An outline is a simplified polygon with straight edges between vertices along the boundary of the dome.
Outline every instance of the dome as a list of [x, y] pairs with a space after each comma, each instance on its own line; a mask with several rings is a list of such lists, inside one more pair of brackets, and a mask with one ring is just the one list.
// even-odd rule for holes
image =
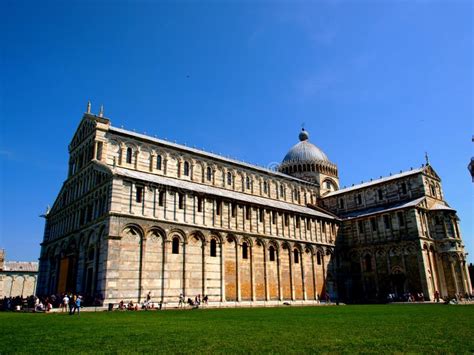
[[325, 153], [320, 149], [308, 141], [310, 135], [303, 128], [299, 135], [300, 142], [293, 146], [288, 152], [284, 158], [282, 163], [297, 162], [327, 161], [329, 161]]

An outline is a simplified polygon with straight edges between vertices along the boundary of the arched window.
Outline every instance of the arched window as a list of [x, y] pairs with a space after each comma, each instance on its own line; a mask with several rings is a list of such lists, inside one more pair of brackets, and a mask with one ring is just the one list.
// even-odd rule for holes
[[157, 157], [156, 165], [156, 169], [161, 170], [162, 168], [162, 157], [163, 156], [159, 155]]
[[365, 262], [365, 267], [367, 272], [371, 272], [372, 270], [372, 261], [371, 256], [367, 254], [364, 258]]
[[211, 167], [207, 167], [206, 176], [207, 177], [207, 181], [211, 181], [212, 179], [212, 171]]
[[179, 254], [179, 239], [178, 237], [174, 237], [172, 241], [172, 253], [175, 254]]
[[297, 264], [299, 263], [299, 253], [297, 249], [294, 249], [294, 263]]
[[216, 257], [217, 244], [215, 239], [211, 239], [210, 246], [210, 256], [212, 257]]
[[229, 172], [227, 174], [227, 183], [228, 185], [232, 185], [232, 174], [233, 173]]
[[283, 198], [284, 196], [284, 186], [282, 185], [280, 185], [280, 197]]
[[189, 164], [186, 160], [184, 163], [183, 172], [184, 176], [189, 176]]
[[245, 242], [243, 243], [242, 244], [242, 258], [244, 259], [248, 259], [248, 246], [246, 242]]
[[249, 189], [251, 188], [251, 181], [249, 176], [247, 176], [246, 179], [246, 188]]
[[270, 246], [269, 249], [269, 257], [270, 261], [275, 261], [275, 248], [272, 246]]
[[263, 186], [263, 190], [264, 194], [267, 194], [268, 192], [268, 185], [267, 181], [264, 181]]
[[128, 147], [126, 151], [126, 163], [131, 164], [132, 162], [132, 148]]
[[321, 260], [322, 262], [321, 258], [322, 260], [321, 255], [321, 253], [319, 252], [317, 252], [317, 264], [320, 265], [321, 265]]

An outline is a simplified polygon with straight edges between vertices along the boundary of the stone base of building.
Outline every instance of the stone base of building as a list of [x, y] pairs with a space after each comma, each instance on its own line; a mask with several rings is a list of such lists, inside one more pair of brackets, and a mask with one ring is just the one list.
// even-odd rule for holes
[[[294, 301], [251, 301], [231, 302], [233, 301], [225, 302], [210, 302], [207, 304], [202, 304], [197, 308], [202, 309], [233, 308], [255, 308], [278, 307], [282, 307], [295, 306], [299, 307], [306, 306], [328, 306], [345, 305], [344, 303], [340, 303], [310, 300], [296, 300]], [[168, 303], [163, 303], [161, 310], [189, 310], [194, 308], [187, 304], [181, 307], [179, 306], [178, 302], [172, 302]], [[104, 306], [90, 307], [82, 307], [80, 312], [94, 312], [109, 311], [109, 303], [104, 303]], [[50, 311], [53, 313], [66, 313], [59, 308], [55, 308]], [[154, 302], [155, 308], [148, 310], [151, 311], [159, 310], [159, 302]], [[118, 303], [113, 303], [113, 310], [117, 312]]]

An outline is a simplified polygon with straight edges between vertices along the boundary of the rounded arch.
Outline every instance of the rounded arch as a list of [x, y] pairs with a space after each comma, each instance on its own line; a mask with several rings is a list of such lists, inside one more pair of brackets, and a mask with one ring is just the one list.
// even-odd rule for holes
[[267, 244], [266, 246], [267, 243], [261, 238], [257, 238], [255, 242], [255, 244], [264, 248], [266, 248]]
[[270, 242], [269, 240], [267, 244], [266, 242], [266, 248], [269, 250], [270, 247], [273, 247], [278, 254], [280, 247], [280, 246], [278, 242], [273, 240], [270, 240]]
[[78, 239], [79, 241], [79, 237], [75, 236], [73, 236], [68, 239], [66, 248], [65, 248], [67, 252], [76, 251], [79, 244]]
[[93, 229], [89, 231], [89, 232], [85, 238], [86, 242], [86, 245], [94, 244], [97, 240], [97, 234], [95, 230]]
[[308, 254], [314, 255], [315, 254], [315, 250], [314, 250], [313, 246], [309, 245], [305, 245], [304, 248], [304, 252]]
[[221, 234], [217, 232], [212, 232], [214, 233], [209, 234], [207, 238], [208, 241], [212, 241], [210, 240], [214, 239], [216, 240], [218, 244], [222, 244], [223, 241], [222, 236]]
[[135, 152], [139, 150], [140, 150], [140, 146], [134, 142], [133, 141], [125, 140], [127, 141], [123, 141], [125, 148], [132, 148], [132, 151]]
[[301, 253], [303, 252], [303, 248], [301, 244], [299, 243], [294, 243], [293, 245], [293, 249], [299, 249], [297, 250]]
[[238, 241], [237, 237], [236, 236], [232, 234], [228, 234], [226, 237], [226, 242], [229, 243], [237, 243]]
[[165, 239], [166, 233], [164, 229], [158, 226], [153, 226], [149, 228], [148, 229], [146, 235], [147, 239], [150, 238], [161, 238]]
[[198, 238], [201, 242], [205, 242], [206, 240], [205, 236], [204, 235], [201, 231], [197, 230], [192, 230], [188, 235], [188, 239], [192, 237]]
[[180, 241], [184, 243], [186, 240], [186, 236], [185, 232], [180, 229], [173, 229], [168, 232], [167, 239], [171, 240], [175, 237], [177, 237], [181, 240]]
[[248, 246], [251, 247], [253, 246], [253, 242], [251, 238], [245, 236], [240, 238], [240, 242], [241, 244], [246, 243], [247, 243]]
[[123, 227], [120, 236], [121, 234], [121, 237], [125, 236], [128, 233], [135, 235], [137, 234], [141, 237], [145, 234], [143, 228], [139, 225], [134, 223], [130, 223], [128, 224], [127, 224]]
[[338, 190], [339, 188], [337, 181], [335, 179], [327, 177], [325, 177], [322, 182], [323, 185], [327, 183], [325, 182], [328, 182], [333, 186], [335, 190]]

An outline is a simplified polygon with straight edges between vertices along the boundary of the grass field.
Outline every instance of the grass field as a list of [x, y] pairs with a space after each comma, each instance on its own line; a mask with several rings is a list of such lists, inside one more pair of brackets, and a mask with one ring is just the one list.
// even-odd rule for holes
[[57, 313], [51, 314], [0, 313], [0, 353], [25, 352], [31, 353], [58, 352], [64, 353], [89, 352], [125, 353], [130, 352], [201, 353], [250, 353], [355, 352], [467, 353], [474, 353], [474, 306], [418, 305], [368, 305], [364, 306], [260, 308], [254, 309], [225, 309], [173, 311], [81, 313], [80, 317]]

